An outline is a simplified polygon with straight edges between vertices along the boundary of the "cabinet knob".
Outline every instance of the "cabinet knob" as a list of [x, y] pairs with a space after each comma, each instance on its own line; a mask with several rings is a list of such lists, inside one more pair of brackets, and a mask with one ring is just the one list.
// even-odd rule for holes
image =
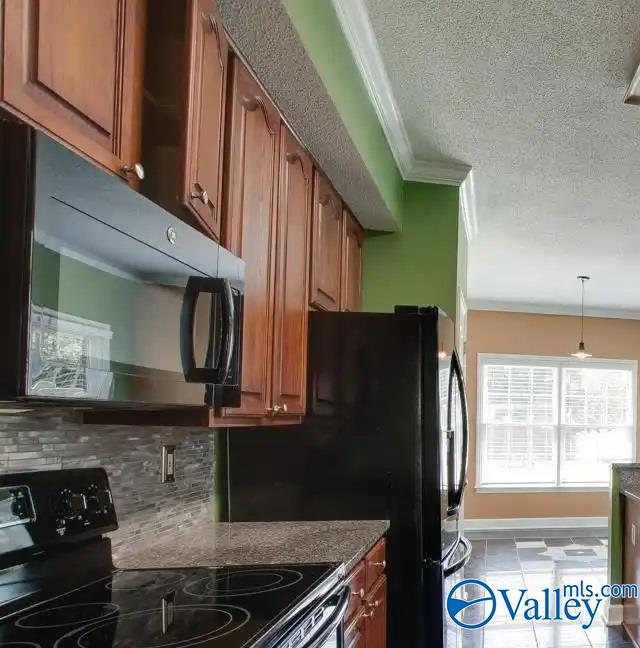
[[386, 560], [382, 560], [384, 561], [376, 562], [372, 562], [371, 565], [375, 567], [380, 567], [383, 569], [387, 568], [386, 567]]
[[195, 199], [199, 199], [205, 205], [209, 203], [208, 192], [201, 186], [196, 184], [193, 191], [191, 193], [191, 197]]
[[279, 414], [282, 408], [282, 406], [278, 404], [276, 404], [271, 407], [267, 408], [267, 410], [270, 414], [275, 415]]
[[145, 177], [145, 171], [143, 165], [140, 163], [136, 163], [132, 165], [126, 165], [122, 166], [122, 172], [126, 174], [135, 174], [139, 180], [143, 180]]
[[352, 591], [351, 594], [354, 597], [358, 597], [364, 600], [365, 592], [364, 588], [360, 588], [360, 590], [356, 591]]
[[375, 608], [371, 608], [369, 612], [365, 612], [362, 616], [365, 618], [373, 618], [375, 613]]

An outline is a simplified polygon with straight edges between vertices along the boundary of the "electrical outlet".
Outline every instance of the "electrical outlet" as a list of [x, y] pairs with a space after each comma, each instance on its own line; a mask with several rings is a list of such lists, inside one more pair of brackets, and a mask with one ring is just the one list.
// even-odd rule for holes
[[175, 482], [175, 445], [162, 445], [162, 483], [168, 483]]

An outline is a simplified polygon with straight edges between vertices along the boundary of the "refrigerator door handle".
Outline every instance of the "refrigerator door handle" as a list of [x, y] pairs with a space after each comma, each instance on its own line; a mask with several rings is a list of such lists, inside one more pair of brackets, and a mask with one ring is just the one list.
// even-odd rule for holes
[[461, 536], [459, 543], [463, 548], [463, 552], [459, 559], [451, 564], [448, 563], [443, 566], [443, 576], [446, 578], [454, 574], [464, 567], [468, 562], [470, 558], [472, 550], [472, 546], [470, 541], [465, 536]]
[[462, 455], [460, 465], [460, 473], [457, 487], [453, 492], [449, 503], [448, 510], [449, 514], [453, 514], [459, 511], [464, 493], [467, 483], [468, 459], [469, 439], [467, 402], [465, 384], [457, 352], [454, 350], [452, 356], [451, 369], [449, 409], [448, 415], [450, 428], [451, 422], [451, 407], [452, 403], [451, 394], [454, 379], [460, 397], [460, 401], [462, 421]]

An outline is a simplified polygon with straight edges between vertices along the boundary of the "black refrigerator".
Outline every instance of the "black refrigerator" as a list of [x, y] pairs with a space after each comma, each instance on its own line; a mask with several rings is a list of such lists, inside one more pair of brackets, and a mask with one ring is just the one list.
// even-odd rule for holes
[[436, 307], [397, 307], [394, 314], [310, 312], [307, 396], [307, 415], [302, 424], [272, 428], [228, 430], [226, 439], [229, 521], [388, 519], [391, 524], [388, 540], [389, 618], [389, 646], [411, 648], [445, 646], [446, 623], [443, 611], [444, 580], [466, 564], [472, 547], [461, 532], [460, 511], [466, 480], [468, 444], [467, 411], [463, 376], [455, 346], [455, 323]]

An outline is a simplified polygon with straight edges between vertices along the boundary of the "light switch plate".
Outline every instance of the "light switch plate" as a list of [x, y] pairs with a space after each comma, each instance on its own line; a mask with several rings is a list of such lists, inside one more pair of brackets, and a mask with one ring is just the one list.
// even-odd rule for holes
[[175, 482], [175, 445], [162, 445], [162, 483], [168, 483]]

